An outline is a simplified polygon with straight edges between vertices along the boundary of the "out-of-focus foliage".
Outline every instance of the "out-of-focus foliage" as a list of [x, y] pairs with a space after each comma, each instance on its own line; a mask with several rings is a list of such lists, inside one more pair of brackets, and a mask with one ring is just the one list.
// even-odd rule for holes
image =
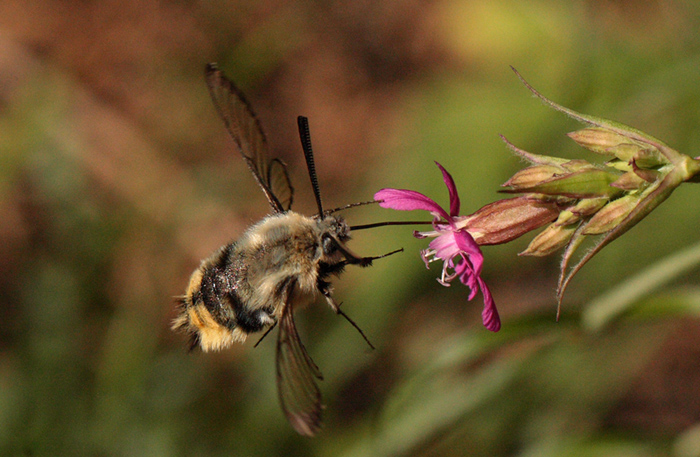
[[[700, 139], [700, 5], [690, 1], [533, 1], [384, 0], [349, 2], [278, 1], [232, 2], [121, 1], [81, 2], [3, 0], [0, 7], [0, 455], [195, 456], [347, 455], [700, 456], [700, 336], [697, 247], [698, 189], [685, 184], [654, 213], [595, 258], [572, 283], [560, 323], [554, 322], [556, 266], [551, 259], [517, 258], [530, 239], [485, 249], [485, 275], [500, 308], [504, 328], [497, 335], [480, 328], [480, 306], [467, 302], [465, 287], [440, 288], [417, 254], [425, 245], [400, 226], [355, 234], [354, 251], [373, 256], [403, 246], [405, 253], [377, 261], [371, 269], [350, 269], [336, 282], [337, 296], [379, 349], [369, 353], [356, 331], [322, 305], [298, 313], [301, 336], [326, 378], [320, 385], [327, 404], [325, 430], [313, 441], [296, 436], [279, 410], [274, 382], [274, 339], [241, 345], [218, 354], [187, 353], [184, 337], [169, 331], [175, 301], [198, 262], [268, 212], [264, 201], [211, 106], [202, 75], [206, 62], [215, 61], [241, 86], [259, 114], [275, 154], [288, 162], [297, 191], [296, 209], [311, 215], [314, 206], [295, 129], [299, 113], [310, 119], [324, 201], [328, 207], [369, 199], [380, 187], [412, 188], [445, 203], [448, 198], [432, 160], [439, 160], [456, 179], [465, 213], [499, 198], [497, 187], [521, 166], [497, 137], [500, 132], [525, 149], [568, 158], [581, 152], [563, 135], [578, 125], [534, 101], [507, 66], [513, 65], [544, 95], [575, 110], [619, 121], [654, 135], [681, 152], [696, 156]], [[367, 223], [398, 216], [374, 206], [347, 211], [350, 223]]]

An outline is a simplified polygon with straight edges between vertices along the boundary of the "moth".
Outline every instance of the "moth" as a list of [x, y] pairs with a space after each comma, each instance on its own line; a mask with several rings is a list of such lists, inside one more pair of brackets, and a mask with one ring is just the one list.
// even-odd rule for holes
[[[319, 295], [323, 296], [333, 310], [347, 319], [372, 346], [360, 329], [342, 310], [333, 297], [330, 277], [339, 275], [347, 265], [370, 266], [373, 260], [397, 253], [401, 249], [376, 257], [360, 257], [347, 248], [351, 228], [337, 212], [363, 203], [353, 204], [330, 211], [323, 210], [315, 167], [307, 118], [299, 115], [298, 124], [302, 148], [319, 213], [309, 217], [290, 210], [294, 193], [285, 164], [279, 159], [268, 160], [267, 142], [259, 121], [240, 90], [213, 63], [206, 66], [206, 81], [214, 104], [244, 161], [269, 202], [271, 213], [260, 221], [248, 228], [238, 240], [222, 247], [210, 257], [204, 260], [192, 275], [185, 293], [180, 299], [179, 314], [173, 324], [173, 329], [183, 330], [191, 336], [191, 348], [199, 346], [204, 351], [224, 349], [235, 342], [244, 342], [249, 334], [267, 330], [261, 339], [279, 324], [276, 361], [278, 393], [283, 412], [294, 429], [302, 435], [314, 436], [321, 427], [323, 405], [317, 381], [322, 379], [321, 372], [309, 355], [300, 339], [294, 320], [294, 310], [310, 303]], [[356, 227], [369, 228], [380, 224]]]

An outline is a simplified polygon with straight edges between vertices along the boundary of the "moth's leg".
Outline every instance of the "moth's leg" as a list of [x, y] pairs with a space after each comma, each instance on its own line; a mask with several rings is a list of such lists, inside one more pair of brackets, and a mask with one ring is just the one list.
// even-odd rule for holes
[[379, 256], [365, 257], [361, 257], [357, 256], [348, 249], [343, 247], [339, 247], [340, 253], [341, 251], [346, 260], [342, 263], [349, 264], [358, 265], [362, 267], [372, 266], [372, 261], [392, 255], [399, 252], [403, 252], [403, 248], [398, 249], [385, 254]]
[[324, 280], [318, 280], [318, 289], [320, 293], [324, 296], [331, 307], [336, 313], [344, 317], [361, 335], [370, 347], [372, 349], [376, 349], [373, 345], [368, 339], [367, 337], [357, 324], [342, 311], [340, 307], [342, 303], [337, 303], [333, 297], [331, 292], [331, 288], [330, 283]]

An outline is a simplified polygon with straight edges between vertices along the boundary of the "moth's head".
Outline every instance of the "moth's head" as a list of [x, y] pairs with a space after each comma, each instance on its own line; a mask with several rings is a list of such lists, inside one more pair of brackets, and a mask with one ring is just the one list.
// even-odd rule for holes
[[333, 257], [340, 255], [340, 251], [344, 249], [344, 245], [350, 238], [349, 234], [350, 229], [342, 216], [330, 214], [327, 214], [317, 220], [323, 257]]

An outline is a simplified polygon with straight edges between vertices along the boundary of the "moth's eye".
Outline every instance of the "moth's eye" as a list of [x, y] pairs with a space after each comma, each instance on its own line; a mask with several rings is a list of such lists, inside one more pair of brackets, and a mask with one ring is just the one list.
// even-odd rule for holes
[[327, 234], [325, 234], [322, 238], [322, 245], [324, 254], [329, 255], [333, 253], [337, 250], [337, 244], [333, 237]]

